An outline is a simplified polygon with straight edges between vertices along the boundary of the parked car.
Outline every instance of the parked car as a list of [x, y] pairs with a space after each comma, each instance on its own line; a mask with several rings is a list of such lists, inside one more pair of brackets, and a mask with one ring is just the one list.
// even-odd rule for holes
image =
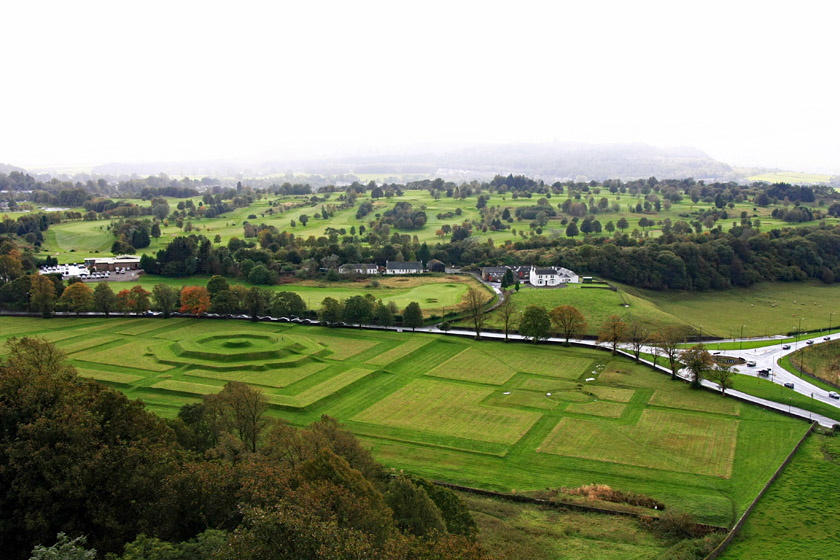
[[829, 398], [836, 399], [840, 400], [840, 394], [839, 394], [836, 392], [832, 391], [828, 393]]
[[794, 383], [790, 382], [785, 382], [784, 385], [784, 387], [792, 389], [794, 388]]
[[783, 345], [783, 350], [788, 350], [792, 347], [789, 345]]

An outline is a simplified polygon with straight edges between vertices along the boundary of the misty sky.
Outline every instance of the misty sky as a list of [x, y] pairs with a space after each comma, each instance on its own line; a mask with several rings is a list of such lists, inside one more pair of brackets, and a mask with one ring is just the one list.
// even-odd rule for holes
[[0, 44], [3, 78], [0, 90], [0, 162], [28, 166], [241, 158], [262, 159], [372, 149], [431, 142], [641, 142], [664, 146], [695, 146], [728, 163], [779, 167], [792, 170], [840, 172], [840, 81], [836, 11], [830, 2], [647, 1], [591, 2], [389, 1], [295, 2], [102, 2], [2, 2]]

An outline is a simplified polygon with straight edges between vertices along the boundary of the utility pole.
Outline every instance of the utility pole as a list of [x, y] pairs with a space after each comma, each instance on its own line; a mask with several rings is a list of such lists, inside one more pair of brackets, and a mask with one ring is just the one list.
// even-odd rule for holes
[[739, 349], [742, 349], [743, 347], [743, 330], [745, 326], [745, 325], [742, 324], [741, 329], [739, 345]]

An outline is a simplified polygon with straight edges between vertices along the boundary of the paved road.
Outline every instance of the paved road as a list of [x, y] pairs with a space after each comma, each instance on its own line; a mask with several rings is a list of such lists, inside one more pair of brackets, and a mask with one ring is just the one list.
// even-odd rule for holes
[[[756, 376], [759, 369], [768, 368], [773, 372], [770, 380], [776, 383], [793, 382], [795, 391], [825, 403], [838, 409], [838, 417], [840, 417], [840, 401], [828, 397], [826, 391], [791, 373], [776, 365], [776, 361], [783, 356], [795, 352], [798, 346], [792, 345], [790, 349], [783, 350], [783, 342], [778, 344], [758, 349], [720, 351], [726, 355], [741, 357], [748, 361], [756, 361], [756, 367], [738, 366], [738, 373]], [[726, 394], [737, 399], [758, 404], [808, 420], [819, 422], [822, 426], [831, 427], [839, 422], [830, 418], [779, 402], [771, 401], [733, 390], [728, 390]], [[444, 332], [436, 326], [417, 328], [415, 332], [423, 332], [453, 336], [474, 337], [474, 331], [461, 329], [451, 329]], [[599, 347], [595, 340], [570, 339], [571, 343], [581, 346]], [[482, 332], [481, 339], [505, 340], [504, 333]], [[396, 330], [400, 332], [409, 330], [396, 327], [383, 327], [367, 325], [362, 327], [371, 330]], [[38, 316], [29, 312], [18, 312], [0, 311], [0, 315]], [[717, 385], [707, 380], [703, 380], [702, 386], [719, 391]], [[565, 339], [558, 337], [550, 337], [545, 341], [551, 343], [563, 343]], [[670, 375], [668, 368], [658, 364], [655, 369]], [[518, 334], [509, 334], [511, 340], [527, 340]], [[683, 380], [688, 378], [687, 372], [683, 370], [677, 373]], [[632, 358], [632, 354], [626, 348], [619, 351]], [[813, 340], [815, 344], [826, 342], [820, 337]], [[645, 347], [641, 352], [652, 353], [651, 348]], [[86, 316], [98, 316], [102, 314], [87, 312]], [[317, 325], [319, 321], [311, 320], [309, 324]], [[72, 316], [72, 314], [55, 313], [58, 315]], [[641, 360], [645, 363], [652, 366], [651, 361]], [[803, 346], [806, 341], [802, 340], [798, 343]]]

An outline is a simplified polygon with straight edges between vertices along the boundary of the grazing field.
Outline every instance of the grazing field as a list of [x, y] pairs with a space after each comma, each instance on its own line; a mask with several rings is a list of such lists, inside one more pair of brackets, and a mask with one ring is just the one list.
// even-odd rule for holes
[[837, 474], [840, 470], [840, 438], [814, 434], [801, 447], [791, 462], [761, 499], [747, 520], [740, 533], [721, 558], [729, 560], [789, 559], [798, 558], [819, 559], [836, 557], [840, 533], [840, 487], [837, 483]]
[[736, 288], [724, 291], [702, 292], [657, 292], [637, 289], [621, 286], [623, 290], [649, 301], [659, 309], [675, 317], [679, 317], [697, 329], [701, 327], [704, 335], [731, 338], [740, 336], [742, 324], [744, 337], [754, 337], [795, 332], [798, 328], [800, 317], [803, 331], [828, 328], [832, 312], [836, 320], [840, 315], [840, 284], [829, 285], [818, 283], [793, 282], [789, 283], [761, 283], [748, 288]]
[[[725, 291], [699, 292], [669, 292], [644, 290], [614, 283], [618, 291], [574, 285], [554, 289], [536, 288], [522, 286], [519, 292], [513, 292], [513, 299], [520, 311], [529, 305], [539, 305], [549, 310], [560, 305], [572, 305], [580, 310], [587, 322], [586, 334], [596, 335], [602, 322], [612, 315], [619, 315], [625, 322], [637, 321], [653, 330], [665, 325], [684, 325], [706, 337], [732, 338], [741, 336], [742, 328], [744, 337], [761, 337], [795, 332], [802, 317], [802, 332], [829, 328], [833, 313], [833, 327], [837, 326], [840, 313], [840, 289], [840, 284], [828, 285], [820, 283], [797, 282], [793, 283], [763, 283], [747, 288], [736, 288]], [[500, 313], [497, 309], [488, 316], [487, 327], [501, 330], [503, 326]], [[742, 343], [745, 349], [779, 342], [748, 342]], [[461, 321], [458, 326], [470, 328], [469, 322]], [[727, 348], [724, 342], [720, 349]]]
[[771, 183], [783, 182], [793, 184], [810, 184], [827, 183], [831, 180], [831, 175], [785, 171], [765, 173], [748, 177], [747, 180], [755, 182], [761, 181]]
[[42, 334], [73, 350], [68, 359], [83, 375], [114, 386], [129, 397], [142, 399], [152, 411], [172, 418], [183, 405], [196, 402], [234, 380], [248, 383], [265, 393], [271, 415], [301, 427], [326, 414], [341, 420], [384, 464], [433, 479], [510, 492], [599, 483], [630, 492], [642, 493], [709, 523], [728, 525], [743, 510], [807, 427], [805, 423], [741, 403], [732, 412], [730, 400], [706, 391], [692, 391], [684, 384], [609, 353], [592, 349], [475, 340], [450, 336], [201, 319], [55, 318], [48, 320], [0, 316], [0, 337]]

